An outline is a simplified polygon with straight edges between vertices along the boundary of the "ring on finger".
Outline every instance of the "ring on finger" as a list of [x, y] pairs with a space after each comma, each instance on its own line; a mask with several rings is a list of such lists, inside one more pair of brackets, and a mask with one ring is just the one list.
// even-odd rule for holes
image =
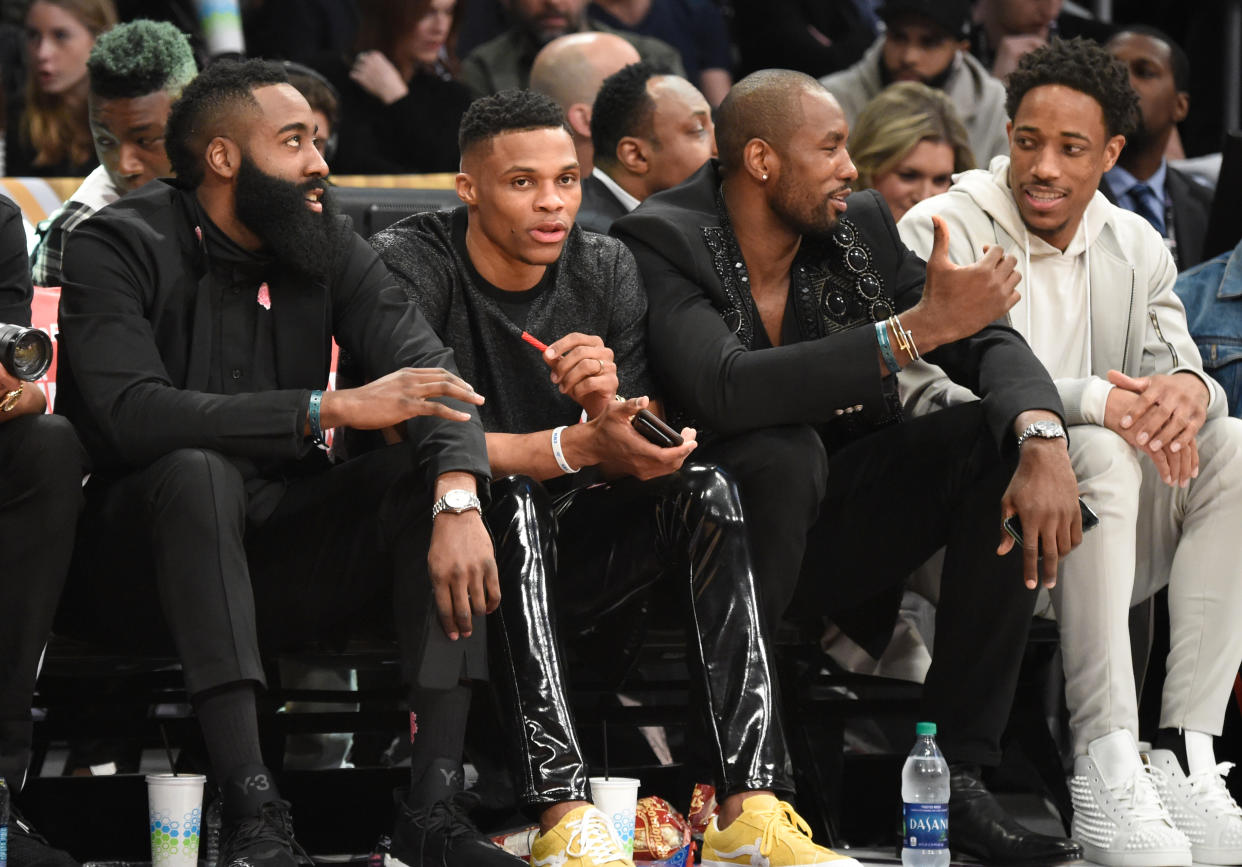
[[605, 371], [605, 365], [601, 359], [596, 358], [597, 363], [599, 366], [599, 370], [597, 375], [603, 375]]

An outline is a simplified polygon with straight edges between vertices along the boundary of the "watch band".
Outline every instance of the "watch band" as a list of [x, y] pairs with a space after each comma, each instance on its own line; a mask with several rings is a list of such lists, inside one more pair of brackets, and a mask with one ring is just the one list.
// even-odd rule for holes
[[1043, 439], [1068, 438], [1062, 425], [1056, 422], [1046, 421], [1033, 423], [1027, 426], [1017, 440], [1017, 447], [1020, 449], [1026, 440], [1033, 437]]
[[433, 521], [441, 512], [448, 511], [455, 514], [459, 514], [472, 509], [482, 515], [482, 506], [481, 502], [476, 494], [470, 494], [469, 500], [465, 506], [460, 508], [455, 508], [448, 505], [447, 500], [448, 492], [433, 504], [431, 511], [431, 520]]

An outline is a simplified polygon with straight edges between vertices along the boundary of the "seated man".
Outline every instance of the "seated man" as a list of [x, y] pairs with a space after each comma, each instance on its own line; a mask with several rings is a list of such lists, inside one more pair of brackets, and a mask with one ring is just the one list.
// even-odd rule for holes
[[634, 46], [621, 37], [610, 33], [588, 31], [558, 37], [543, 47], [535, 57], [530, 74], [530, 89], [554, 99], [565, 114], [568, 128], [573, 138], [578, 161], [584, 174], [589, 174], [593, 165], [594, 150], [590, 128], [593, 104], [604, 79], [628, 65], [642, 60]]
[[1242, 419], [1242, 343], [1242, 308], [1239, 300], [1242, 296], [1242, 239], [1234, 248], [1179, 274], [1174, 289], [1186, 308], [1190, 333], [1196, 340], [1205, 367], [1225, 390], [1231, 415]]
[[[72, 633], [104, 640], [175, 646], [223, 801], [221, 864], [294, 865], [292, 821], [260, 753], [255, 692], [264, 682], [259, 646], [277, 648], [339, 634], [358, 622], [396, 625], [404, 677], [423, 730], [414, 743], [410, 792], [394, 833], [393, 858], [414, 865], [422, 849], [468, 849], [472, 863], [513, 864], [513, 859], [463, 825], [436, 762], [459, 761], [467, 693], [457, 681], [482, 674], [482, 635], [470, 638], [476, 619], [497, 605], [496, 561], [474, 490], [489, 478], [483, 430], [471, 412], [483, 399], [452, 371], [452, 356], [400, 292], [375, 254], [332, 209], [309, 106], [275, 63], [251, 62], [214, 64], [188, 86], [169, 116], [167, 146], [177, 185], [154, 181], [75, 229], [66, 248], [57, 411], [73, 421], [94, 464], [62, 619]], [[332, 427], [381, 428], [398, 425], [407, 440], [333, 467], [319, 446]], [[333, 338], [359, 363], [370, 382], [360, 388], [326, 391]]]
[[[834, 98], [815, 79], [782, 69], [756, 73], [736, 85], [717, 113], [718, 163], [712, 161], [682, 186], [657, 194], [612, 227], [634, 252], [649, 295], [648, 348], [654, 375], [676, 418], [698, 421], [701, 441], [696, 457], [718, 463], [738, 480], [752, 544], [757, 582], [771, 623], [784, 615], [796, 591], [799, 611], [830, 617], [876, 657], [888, 640], [901, 587], [912, 570], [947, 544], [933, 658], [924, 689], [922, 718], [936, 721], [951, 774], [950, 844], [990, 864], [1058, 860], [1079, 856], [1077, 845], [1027, 831], [1006, 814], [982, 783], [980, 765], [996, 765], [1035, 599], [1038, 546], [1042, 544], [1044, 580], [1055, 580], [1056, 562], [1080, 540], [1079, 515], [1055, 387], [1017, 333], [994, 323], [1016, 300], [1014, 260], [995, 250], [980, 263], [958, 269], [944, 259], [945, 234], [927, 265], [899, 244], [889, 209], [873, 190], [846, 199], [856, 172], [844, 147], [848, 128]], [[986, 393], [984, 402], [900, 425], [896, 373], [922, 352], [943, 362], [958, 378]], [[1016, 514], [1027, 531], [1027, 545], [1018, 557], [999, 525]]]
[[652, 194], [681, 183], [716, 153], [711, 110], [705, 98], [685, 78], [661, 74], [645, 62], [627, 67], [606, 79], [596, 98], [591, 120], [592, 138], [597, 147], [595, 168], [582, 182], [582, 209], [577, 223], [591, 231], [607, 234], [614, 220], [632, 210]]
[[473, 49], [464, 59], [461, 69], [461, 79], [476, 96], [488, 95], [508, 88], [525, 88], [529, 84], [532, 65], [539, 50], [553, 40], [567, 34], [589, 31], [597, 31], [616, 35], [631, 43], [642, 58], [677, 74], [685, 74], [678, 52], [665, 42], [654, 37], [618, 30], [592, 18], [586, 10], [587, 0], [512, 0], [507, 6], [512, 25], [509, 30]]
[[[579, 169], [562, 113], [552, 101], [531, 92], [505, 91], [472, 104], [461, 125], [462, 172], [456, 179], [461, 208], [409, 217], [371, 239], [446, 344], [455, 347], [463, 371], [492, 395], [481, 412], [494, 476], [493, 505], [488, 520], [500, 550], [502, 592], [498, 671], [513, 672], [516, 680], [496, 675], [502, 706], [542, 707], [530, 729], [511, 729], [509, 754], [517, 759], [521, 802], [540, 822], [543, 833], [532, 845], [532, 865], [630, 863], [613, 849], [567, 862], [555, 859], [571, 837], [608, 840], [595, 826], [606, 819], [583, 808], [588, 793], [573, 720], [560, 704], [520, 699], [525, 683], [564, 681], [554, 635], [532, 634], [521, 627], [520, 609], [544, 603], [508, 588], [523, 575], [547, 576], [562, 624], [573, 631], [594, 622], [660, 579], [676, 582], [671, 594], [683, 603], [696, 690], [722, 801], [721, 814], [705, 835], [704, 864], [851, 865], [858, 863], [812, 844], [793, 808], [773, 795], [793, 789], [737, 490], [728, 475], [709, 465], [685, 462], [696, 447], [694, 430], [682, 429], [683, 444], [662, 449], [644, 439], [630, 422], [650, 401], [644, 342], [646, 303], [632, 257], [620, 242], [573, 227], [579, 203]], [[533, 508], [508, 505], [520, 491], [534, 491]], [[524, 331], [552, 343], [541, 353], [522, 340]]]
[[972, 7], [968, 0], [886, 0], [879, 11], [887, 25], [884, 33], [855, 65], [821, 79], [840, 104], [851, 127], [869, 102], [890, 84], [899, 81], [918, 81], [946, 92], [968, 132], [971, 149], [977, 161], [985, 164], [992, 156], [1006, 152], [1004, 101], [1004, 87], [967, 50]]
[[1179, 271], [1203, 262], [1203, 247], [1213, 200], [1213, 189], [1169, 165], [1165, 155], [1172, 136], [1190, 111], [1190, 64], [1187, 55], [1174, 40], [1154, 28], [1133, 25], [1111, 38], [1105, 47], [1128, 67], [1131, 84], [1139, 98], [1138, 120], [1114, 166], [1105, 173], [1101, 189], [1110, 201], [1142, 216], [1167, 240]]
[[[31, 759], [32, 727], [30, 708], [40, 661], [68, 569], [77, 518], [82, 502], [82, 481], [86, 457], [70, 424], [64, 419], [44, 414], [46, 400], [41, 388], [24, 382], [0, 364], [0, 537], [3, 541], [4, 566], [0, 570], [0, 610], [5, 618], [0, 633], [0, 742], [0, 773], [14, 798], [8, 828], [8, 859], [14, 865], [39, 864], [45, 867], [72, 867], [76, 863], [67, 853], [54, 849], [25, 822], [17, 806]], [[30, 327], [32, 291], [21, 213], [11, 199], [0, 197], [0, 329], [7, 325]]]
[[100, 165], [92, 171], [64, 205], [53, 216], [31, 259], [34, 284], [42, 286], [61, 286], [64, 246], [69, 233], [101, 208], [158, 177], [168, 176], [170, 168], [164, 145], [164, 130], [170, 107], [198, 71], [187, 36], [170, 23], [141, 19], [120, 24], [98, 37], [87, 61], [89, 80], [88, 100], [91, 130]]
[[[1242, 864], [1242, 813], [1229, 794], [1212, 751], [1242, 658], [1242, 586], [1236, 530], [1242, 511], [1242, 423], [1228, 417], [1223, 390], [1204, 373], [1181, 306], [1173, 292], [1176, 270], [1171, 255], [1147, 220], [1108, 203], [1097, 190], [1102, 174], [1115, 163], [1136, 118], [1136, 100], [1126, 68], [1093, 42], [1055, 41], [1026, 55], [1009, 79], [1011, 157], [994, 159], [991, 169], [965, 173], [949, 192], [917, 204], [901, 221], [901, 235], [918, 253], [933, 250], [933, 219], [949, 224], [951, 261], [970, 264], [987, 248], [1018, 256], [1026, 293], [1009, 318], [1051, 373], [1067, 410], [1070, 456], [1084, 498], [1101, 518], [1080, 549], [1063, 562], [1054, 597], [1060, 629], [1075, 760], [1073, 836], [1095, 863], [1111, 865], [1156, 864]], [[1138, 713], [1128, 625], [1128, 609], [1168, 584], [1171, 639], [1158, 746], [1143, 762], [1137, 746]], [[928, 384], [911, 382], [915, 400], [942, 403], [971, 398], [942, 379]]]

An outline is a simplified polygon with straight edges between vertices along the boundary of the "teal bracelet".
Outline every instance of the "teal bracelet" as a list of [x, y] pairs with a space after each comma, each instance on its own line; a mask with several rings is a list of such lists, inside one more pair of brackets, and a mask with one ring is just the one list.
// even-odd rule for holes
[[312, 390], [310, 398], [307, 417], [310, 428], [312, 442], [317, 446], [327, 446], [323, 434], [320, 413], [323, 394], [323, 390]]
[[875, 323], [877, 338], [882, 358], [891, 375], [900, 372], [900, 365], [896, 358], [891, 345], [888, 333], [887, 323], [883, 321]]

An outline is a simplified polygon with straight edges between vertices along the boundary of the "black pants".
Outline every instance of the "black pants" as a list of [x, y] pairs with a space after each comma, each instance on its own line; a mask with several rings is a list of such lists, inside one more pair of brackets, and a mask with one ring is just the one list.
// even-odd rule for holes
[[942, 545], [946, 549], [933, 659], [924, 688], [922, 716], [939, 724], [938, 743], [949, 760], [994, 765], [1000, 758], [1000, 737], [1006, 724], [1036, 595], [1023, 584], [1020, 551], [999, 559], [994, 552], [1000, 538], [1000, 501], [1014, 468], [999, 455], [978, 401], [885, 428], [852, 442], [829, 457], [818, 434], [809, 427], [772, 428], [754, 435], [721, 440], [696, 450], [696, 460], [716, 460], [738, 480], [755, 556], [756, 572], [767, 615], [776, 619], [790, 610], [828, 615], [865, 648], [879, 654], [890, 636], [901, 588], [908, 575]]
[[85, 455], [69, 422], [58, 416], [28, 415], [0, 423], [0, 617], [0, 773], [14, 790], [20, 788], [29, 764], [31, 739], [30, 709], [40, 657], [47, 640], [73, 548], [74, 528], [81, 505]]
[[[440, 628], [434, 614], [426, 572], [431, 497], [406, 445], [373, 451], [315, 474], [290, 480], [271, 513], [258, 522], [247, 519], [248, 504], [253, 504], [237, 466], [216, 452], [191, 448], [172, 452], [138, 472], [118, 478], [91, 480], [68, 590], [57, 625], [72, 635], [149, 650], [176, 647], [190, 694], [238, 681], [265, 682], [259, 649], [291, 648], [319, 640], [334, 640], [359, 629], [397, 636], [406, 683], [425, 682], [426, 645]], [[454, 644], [463, 656], [437, 662], [460, 667], [447, 672], [448, 682], [486, 672], [470, 668], [472, 646], [483, 663], [484, 629]]]
[[[587, 625], [655, 583], [662, 581], [683, 612], [692, 673], [693, 705], [704, 712], [698, 722], [713, 759], [716, 783], [724, 795], [757, 788], [792, 792], [791, 774], [762, 618], [755, 593], [749, 546], [736, 486], [720, 468], [688, 463], [676, 474], [648, 482], [630, 480], [578, 489], [553, 502], [541, 486], [521, 476], [496, 481], [488, 519], [496, 542], [503, 598], [491, 634], [493, 679], [507, 724], [508, 750], [522, 806], [533, 813], [555, 802], [587, 798], [586, 773], [564, 689], [564, 666], [558, 646], [556, 624], [568, 631]], [[542, 621], [538, 611], [556, 612]]]

